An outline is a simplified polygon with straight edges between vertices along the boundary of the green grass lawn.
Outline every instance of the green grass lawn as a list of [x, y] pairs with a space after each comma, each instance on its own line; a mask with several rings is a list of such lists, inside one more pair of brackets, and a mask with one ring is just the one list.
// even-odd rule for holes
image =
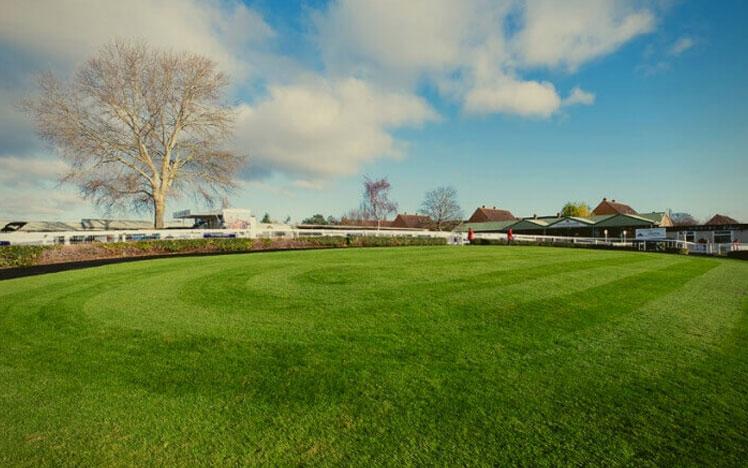
[[748, 461], [748, 262], [669, 255], [555, 248], [487, 246], [328, 250], [152, 260], [0, 282], [0, 465], [368, 464], [513, 464], [523, 461], [545, 464], [704, 464], [745, 465]]

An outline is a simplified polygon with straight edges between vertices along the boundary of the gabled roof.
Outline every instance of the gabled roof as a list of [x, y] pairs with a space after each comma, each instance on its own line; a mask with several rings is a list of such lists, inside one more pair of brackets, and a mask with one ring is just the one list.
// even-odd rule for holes
[[719, 214], [715, 214], [715, 215], [703, 224], [708, 225], [727, 225], [740, 224], [738, 221], [728, 216]]
[[[512, 230], [527, 229], [543, 229], [549, 225], [548, 220], [539, 219], [531, 218], [525, 218], [511, 226]], [[557, 218], [553, 218], [554, 220]]]
[[[549, 227], [565, 227], [564, 224], [578, 224], [590, 226], [595, 224], [597, 222], [594, 220], [589, 218], [570, 216], [566, 216], [564, 217], [558, 218], [554, 221], [548, 224]], [[607, 218], [608, 216], [603, 217]]]
[[516, 218], [509, 210], [496, 209], [495, 207], [489, 208], [483, 206], [476, 209], [467, 222], [478, 222], [501, 221], [505, 221], [516, 220]]
[[425, 228], [429, 226], [433, 223], [430, 217], [421, 215], [409, 214], [398, 214], [394, 221], [392, 223], [392, 227], [415, 228]]
[[643, 226], [652, 226], [659, 225], [659, 221], [648, 218], [643, 216], [631, 214], [618, 214], [607, 218], [596, 223], [595, 227], [625, 227], [632, 226], [630, 227]]
[[519, 220], [508, 220], [506, 221], [485, 222], [473, 223], [464, 223], [458, 226], [453, 230], [456, 232], [467, 232], [471, 227], [474, 232], [502, 232], [517, 223]]
[[592, 212], [595, 215], [625, 214], [638, 214], [635, 210], [628, 205], [612, 200], [609, 201], [607, 198], [603, 198], [603, 199]]

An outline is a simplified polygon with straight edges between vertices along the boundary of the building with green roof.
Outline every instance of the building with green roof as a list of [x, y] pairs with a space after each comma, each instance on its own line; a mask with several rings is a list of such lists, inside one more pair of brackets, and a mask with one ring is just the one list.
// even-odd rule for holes
[[466, 232], [470, 229], [477, 233], [506, 233], [510, 229], [516, 234], [542, 235], [572, 237], [624, 237], [624, 231], [626, 236], [633, 238], [636, 229], [673, 226], [667, 213], [663, 212], [637, 213], [627, 205], [604, 199], [601, 203], [606, 209], [606, 213], [593, 214], [587, 217], [569, 216], [533, 216], [512, 220], [463, 223], [454, 230], [458, 232]]

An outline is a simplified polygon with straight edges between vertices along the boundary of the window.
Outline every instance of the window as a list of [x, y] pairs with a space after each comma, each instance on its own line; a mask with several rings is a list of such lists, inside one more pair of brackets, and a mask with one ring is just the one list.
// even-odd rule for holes
[[688, 242], [694, 242], [695, 238], [695, 233], [692, 231], [689, 231], [685, 232], [685, 240]]
[[714, 234], [714, 243], [728, 243], [732, 242], [732, 232], [730, 231], [715, 231]]

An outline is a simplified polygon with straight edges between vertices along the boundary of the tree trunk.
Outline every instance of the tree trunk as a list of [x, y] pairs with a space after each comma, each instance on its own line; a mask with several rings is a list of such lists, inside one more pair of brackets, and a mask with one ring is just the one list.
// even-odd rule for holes
[[165, 208], [164, 197], [160, 196], [154, 196], [153, 203], [154, 201], [154, 229], [164, 229], [164, 210]]

